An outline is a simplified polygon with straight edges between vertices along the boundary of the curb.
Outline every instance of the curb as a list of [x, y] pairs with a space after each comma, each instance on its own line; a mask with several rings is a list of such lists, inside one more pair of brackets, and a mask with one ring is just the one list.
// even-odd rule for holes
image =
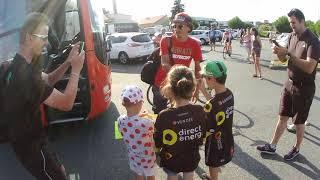
[[[275, 70], [280, 70], [287, 69], [287, 62], [282, 63], [281, 61], [277, 60], [274, 60], [270, 61], [270, 63], [269, 68]], [[317, 71], [320, 71], [320, 64], [318, 64], [317, 69]]]
[[281, 61], [277, 60], [271, 60], [270, 63], [269, 68], [275, 70], [282, 70], [287, 68], [287, 62], [282, 63]]

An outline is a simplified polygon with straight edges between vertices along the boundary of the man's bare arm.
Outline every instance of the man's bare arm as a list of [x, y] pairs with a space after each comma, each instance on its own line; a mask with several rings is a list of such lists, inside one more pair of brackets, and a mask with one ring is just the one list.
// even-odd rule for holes
[[61, 80], [65, 73], [69, 68], [70, 67], [70, 63], [69, 61], [65, 61], [64, 63], [60, 65], [57, 69], [52, 72], [48, 74], [47, 81], [48, 84], [52, 86], [53, 86], [60, 80]]
[[309, 74], [311, 74], [314, 70], [316, 68], [317, 62], [316, 60], [310, 57], [307, 57], [307, 60], [301, 59], [298, 58], [293, 55], [292, 54], [289, 60], [295, 65], [303, 71]]
[[197, 79], [201, 78], [200, 72], [201, 70], [200, 61], [201, 60], [197, 61], [198, 60], [194, 61], [195, 67], [195, 78]]
[[69, 68], [73, 59], [79, 55], [79, 47], [80, 43], [78, 41], [72, 48], [70, 52], [66, 61], [62, 64], [55, 70], [47, 75], [47, 77], [46, 78], [44, 74], [42, 77], [49, 85], [53, 86], [60, 80], [61, 80], [65, 73]]
[[161, 63], [164, 68], [167, 72], [169, 71], [171, 67], [169, 55], [162, 55], [161, 58]]
[[72, 68], [69, 80], [66, 88], [64, 92], [60, 92], [56, 89], [54, 89], [50, 96], [44, 101], [45, 104], [51, 107], [59, 109], [59, 110], [68, 111], [72, 109], [76, 96], [78, 88], [78, 85], [80, 73], [83, 66], [84, 60], [84, 51], [80, 52], [82, 53], [75, 55], [73, 59], [72, 57], [71, 64]]
[[75, 74], [72, 74], [70, 77], [69, 81], [65, 90], [64, 93], [61, 92], [56, 89], [54, 89], [50, 96], [44, 101], [45, 104], [51, 107], [64, 111], [70, 111], [73, 107], [74, 102], [76, 97], [78, 87], [79, 75]]

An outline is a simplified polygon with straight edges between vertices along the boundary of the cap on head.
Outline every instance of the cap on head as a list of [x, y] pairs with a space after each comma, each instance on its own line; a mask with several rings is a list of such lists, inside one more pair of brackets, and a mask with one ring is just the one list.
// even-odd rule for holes
[[221, 61], [211, 61], [207, 62], [202, 71], [202, 74], [206, 76], [212, 76], [216, 78], [221, 78], [219, 77], [226, 76], [227, 74], [227, 68], [225, 64]]
[[187, 14], [183, 12], [176, 14], [173, 20], [173, 23], [183, 23], [187, 25], [192, 31], [193, 27], [192, 22], [192, 18]]
[[129, 85], [127, 86], [123, 89], [122, 90], [121, 95], [121, 99], [123, 103], [131, 103], [135, 104], [143, 100], [143, 93], [141, 89], [141, 88], [138, 87], [134, 85]]

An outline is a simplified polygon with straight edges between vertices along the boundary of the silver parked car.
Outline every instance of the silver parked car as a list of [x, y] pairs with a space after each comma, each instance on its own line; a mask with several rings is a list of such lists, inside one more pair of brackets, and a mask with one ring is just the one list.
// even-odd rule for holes
[[209, 37], [209, 30], [194, 30], [190, 33], [189, 34], [190, 36], [196, 38], [200, 40], [202, 45], [208, 44], [210, 40]]

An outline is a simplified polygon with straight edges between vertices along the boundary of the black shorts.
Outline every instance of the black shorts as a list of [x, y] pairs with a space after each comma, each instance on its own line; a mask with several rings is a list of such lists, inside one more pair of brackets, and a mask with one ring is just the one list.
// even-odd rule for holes
[[216, 40], [213, 36], [213, 38], [210, 38], [210, 43], [215, 43], [215, 39]]
[[207, 137], [205, 147], [205, 163], [207, 166], [214, 167], [219, 167], [224, 165], [228, 163], [232, 160], [234, 153], [234, 143], [232, 139], [232, 142], [222, 142], [222, 149], [218, 149], [218, 145], [216, 139], [215, 141], [214, 135], [211, 135]]
[[225, 43], [230, 43], [231, 44], [232, 43], [230, 38], [227, 38], [225, 41]]
[[56, 155], [50, 152], [47, 147], [47, 140], [41, 137], [37, 139], [20, 141], [11, 142], [12, 146], [17, 158], [26, 169], [38, 180], [67, 180], [67, 177], [61, 169], [61, 164], [58, 159]]
[[256, 57], [260, 57], [261, 55], [261, 49], [253, 49], [252, 54], [252, 55]]
[[153, 105], [152, 109], [154, 112], [154, 114], [158, 114], [163, 110], [167, 108], [168, 103], [168, 99], [167, 99], [163, 96], [162, 95], [160, 91], [160, 88], [158, 87], [153, 85], [152, 87], [153, 97]]
[[279, 115], [281, 116], [285, 116], [292, 117], [292, 120], [294, 124], [304, 124], [308, 117], [309, 112], [313, 99], [315, 91], [315, 87], [314, 83], [304, 84], [301, 82], [294, 82], [290, 79], [285, 83], [281, 96], [279, 110]]

